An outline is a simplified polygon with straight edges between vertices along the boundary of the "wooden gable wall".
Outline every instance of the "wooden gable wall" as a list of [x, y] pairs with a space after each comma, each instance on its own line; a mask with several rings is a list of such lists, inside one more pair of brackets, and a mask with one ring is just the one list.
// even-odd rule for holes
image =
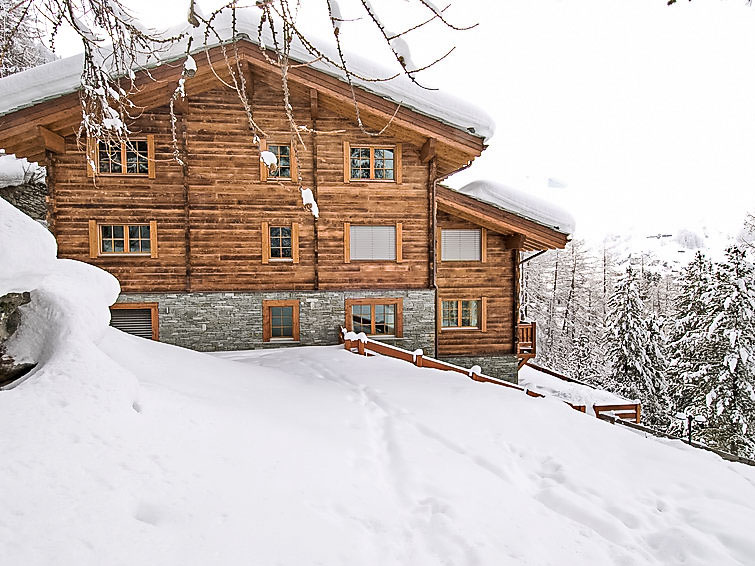
[[[155, 136], [156, 178], [97, 176], [96, 181], [87, 176], [83, 148], [77, 147], [75, 135], [66, 136], [66, 153], [55, 157], [51, 180], [53, 187], [51, 219], [61, 256], [87, 261], [111, 271], [120, 281], [124, 292], [173, 291], [247, 291], [267, 289], [426, 288], [430, 285], [430, 229], [429, 166], [420, 162], [419, 154], [424, 138], [404, 128], [393, 126], [377, 139], [363, 135], [355, 125], [354, 117], [342, 103], [323, 95], [318, 98], [316, 129], [334, 134], [302, 134], [306, 147], [299, 150], [298, 166], [305, 186], [314, 188], [321, 212], [318, 223], [302, 206], [298, 185], [291, 181], [261, 181], [258, 151], [252, 143], [246, 116], [235, 93], [219, 84], [194, 93], [189, 82], [188, 101], [178, 122], [179, 137], [189, 156], [183, 167], [172, 159], [169, 113], [166, 106], [146, 112], [133, 124], [134, 138], [151, 133]], [[89, 220], [105, 223], [158, 222], [158, 257], [116, 256], [89, 258]], [[403, 183], [344, 182], [343, 140], [356, 144], [402, 144]], [[344, 222], [386, 224], [402, 222], [402, 262], [344, 262]], [[282, 109], [279, 79], [270, 73], [255, 70], [252, 98], [255, 119], [267, 134], [270, 144], [291, 139]], [[262, 263], [262, 222], [299, 225], [300, 260], [298, 264]], [[292, 83], [292, 101], [297, 120], [312, 127], [311, 90]], [[378, 128], [384, 124], [367, 123]]]

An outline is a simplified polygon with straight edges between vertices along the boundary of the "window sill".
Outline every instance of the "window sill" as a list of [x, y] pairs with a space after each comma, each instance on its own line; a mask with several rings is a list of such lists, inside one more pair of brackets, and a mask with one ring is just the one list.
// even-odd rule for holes
[[270, 183], [275, 182], [294, 182], [293, 178], [287, 177], [272, 177], [268, 176], [266, 180], [266, 182]]
[[396, 260], [396, 259], [350, 259], [350, 263], [403, 263]]
[[151, 252], [100, 252], [97, 257], [151, 257]]
[[353, 178], [349, 180], [349, 183], [387, 183], [398, 184], [395, 179], [366, 179], [362, 178], [354, 179]]
[[442, 327], [440, 332], [452, 332], [465, 331], [478, 332], [482, 332], [482, 329], [478, 327]]
[[283, 344], [297, 344], [301, 342], [299, 340], [295, 340], [292, 338], [271, 338], [263, 341], [266, 343]]
[[114, 177], [112, 178], [124, 177], [133, 178], [131, 177], [149, 178], [149, 173], [102, 173], [98, 172], [94, 174], [97, 177]]
[[476, 264], [485, 263], [480, 259], [463, 259], [455, 260], [441, 259], [440, 263], [442, 264], [444, 263], [448, 263], [461, 264], [463, 263]]
[[270, 263], [293, 263], [293, 258], [269, 258], [268, 261]]

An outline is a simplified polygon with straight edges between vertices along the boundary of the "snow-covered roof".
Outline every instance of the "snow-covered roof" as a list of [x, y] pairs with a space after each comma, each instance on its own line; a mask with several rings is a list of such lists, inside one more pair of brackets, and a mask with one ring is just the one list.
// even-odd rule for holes
[[[403, 74], [391, 80], [383, 82], [366, 82], [354, 79], [355, 84], [361, 88], [452, 126], [469, 132], [488, 141], [494, 133], [494, 123], [491, 117], [482, 110], [467, 102], [435, 90], [422, 89]], [[0, 116], [78, 90], [83, 66], [83, 55], [75, 55], [0, 79]], [[395, 73], [353, 52], [346, 52], [346, 59], [352, 72], [367, 77], [389, 77]], [[237, 36], [258, 43], [258, 10], [238, 10], [236, 28]], [[291, 48], [290, 58], [297, 61], [309, 63], [310, 67], [344, 80], [343, 72], [322, 60], [312, 61], [312, 57], [297, 41]], [[201, 28], [194, 28], [187, 24], [165, 31], [165, 36], [174, 36], [185, 32], [193, 37], [194, 53], [219, 45], [220, 41], [216, 39], [204, 43], [204, 34]], [[184, 57], [185, 45], [183, 41], [173, 47], [171, 51], [160, 53], [160, 59], [145, 62], [142, 68], [150, 68]], [[230, 13], [225, 13], [214, 20], [215, 29], [224, 42], [231, 40], [233, 34]], [[339, 60], [334, 45], [328, 41], [317, 44], [333, 60]], [[272, 40], [268, 41], [263, 34], [263, 43], [272, 44]], [[198, 59], [199, 66], [203, 64], [203, 59]]]
[[496, 182], [485, 180], [477, 180], [457, 189], [448, 187], [452, 190], [522, 217], [552, 229], [563, 234], [572, 234], [575, 229], [575, 221], [570, 213], [556, 205], [527, 193]]

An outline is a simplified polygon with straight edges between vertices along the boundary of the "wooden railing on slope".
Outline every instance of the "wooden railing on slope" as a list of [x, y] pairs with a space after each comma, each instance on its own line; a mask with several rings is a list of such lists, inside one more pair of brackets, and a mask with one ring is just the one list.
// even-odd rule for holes
[[[632, 421], [639, 424], [641, 416], [641, 403], [627, 403], [625, 404], [599, 405], [596, 404], [592, 406], [596, 416], [600, 419], [602, 414], [609, 414], [613, 413], [612, 416], [623, 420]], [[595, 389], [592, 385], [565, 375], [559, 373], [544, 367], [528, 362], [526, 365], [536, 370], [564, 381]]]
[[[355, 334], [341, 330], [345, 349], [366, 356], [370, 352], [405, 361], [411, 363], [417, 367], [436, 369], [461, 373], [476, 381], [491, 383], [520, 391], [532, 397], [546, 397], [543, 394], [520, 386], [501, 379], [490, 376], [433, 358], [424, 356], [421, 350], [413, 352], [364, 337], [354, 339], [347, 336]], [[576, 410], [585, 413], [587, 408], [583, 405], [576, 405], [563, 401]]]

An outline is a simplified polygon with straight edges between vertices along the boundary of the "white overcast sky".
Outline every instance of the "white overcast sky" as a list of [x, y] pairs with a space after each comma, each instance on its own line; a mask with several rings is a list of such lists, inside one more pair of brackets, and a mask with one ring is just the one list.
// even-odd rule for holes
[[[451, 42], [458, 47], [452, 56], [424, 75], [426, 82], [483, 107], [496, 120], [497, 130], [489, 148], [471, 169], [451, 181], [455, 186], [476, 178], [487, 178], [535, 193], [565, 206], [577, 217], [577, 236], [597, 240], [607, 233], [631, 233], [637, 236], [691, 230], [737, 233], [746, 211], [755, 211], [755, 10], [740, 0], [682, 0], [668, 8], [664, 0], [455, 0], [450, 18], [457, 22], [480, 22], [475, 30], [451, 33], [438, 27], [408, 38], [416, 60], [424, 61]], [[188, 0], [125, 0], [153, 26], [163, 27], [181, 21]], [[382, 12], [389, 6], [407, 7], [403, 0], [371, 0]], [[359, 32], [350, 36], [357, 37], [359, 50], [370, 44]], [[60, 54], [68, 54], [76, 47], [68, 46]], [[343, 11], [348, 12], [347, 0], [341, 0]]]

